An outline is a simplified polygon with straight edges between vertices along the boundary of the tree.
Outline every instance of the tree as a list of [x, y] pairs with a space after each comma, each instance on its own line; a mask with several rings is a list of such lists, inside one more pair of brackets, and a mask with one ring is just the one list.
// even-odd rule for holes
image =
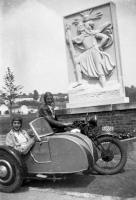
[[33, 107], [37, 107], [41, 104], [37, 101], [31, 100], [32, 101], [28, 100], [30, 101], [25, 100], [23, 101], [21, 101], [17, 103], [21, 106], [24, 105]]
[[33, 97], [34, 100], [38, 100], [39, 96], [39, 94], [37, 90], [34, 90]]
[[12, 116], [12, 107], [15, 100], [21, 93], [20, 91], [23, 87], [20, 85], [16, 85], [15, 82], [15, 78], [14, 74], [8, 66], [6, 73], [4, 77], [4, 84], [5, 86], [3, 88], [2, 95], [3, 99], [8, 101], [9, 105], [10, 116], [11, 114]]
[[29, 98], [33, 98], [33, 93], [29, 93], [28, 96]]
[[131, 87], [125, 87], [126, 96], [130, 98], [129, 99], [130, 103], [135, 103], [136, 101], [136, 87], [132, 85]]

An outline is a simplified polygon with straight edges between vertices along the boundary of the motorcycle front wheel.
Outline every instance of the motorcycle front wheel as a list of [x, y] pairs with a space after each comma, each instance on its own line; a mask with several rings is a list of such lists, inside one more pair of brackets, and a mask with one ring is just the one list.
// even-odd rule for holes
[[96, 147], [97, 152], [98, 156], [97, 160], [95, 160], [94, 169], [97, 173], [101, 174], [110, 175], [118, 173], [123, 169], [127, 161], [127, 151], [118, 139], [112, 137], [106, 136], [102, 136], [104, 137], [97, 138]]

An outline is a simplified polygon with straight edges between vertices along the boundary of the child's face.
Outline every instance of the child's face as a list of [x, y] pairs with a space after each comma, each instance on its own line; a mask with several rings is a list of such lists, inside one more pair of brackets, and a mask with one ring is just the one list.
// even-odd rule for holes
[[13, 121], [13, 128], [15, 131], [19, 131], [21, 127], [21, 125], [20, 121]]

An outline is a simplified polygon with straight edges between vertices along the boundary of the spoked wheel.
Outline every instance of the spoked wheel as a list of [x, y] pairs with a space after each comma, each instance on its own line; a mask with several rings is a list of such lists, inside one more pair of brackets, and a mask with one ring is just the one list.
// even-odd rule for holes
[[119, 140], [108, 136], [105, 136], [98, 139], [98, 144], [97, 148], [98, 158], [95, 162], [94, 168], [99, 174], [103, 174], [108, 175], [115, 174], [121, 171], [125, 165], [127, 160], [127, 152], [124, 148]]
[[3, 192], [13, 192], [17, 189], [19, 188], [22, 183], [23, 180], [21, 171], [20, 167], [15, 158], [14, 158], [9, 154], [1, 155], [1, 151], [0, 154], [0, 191]]

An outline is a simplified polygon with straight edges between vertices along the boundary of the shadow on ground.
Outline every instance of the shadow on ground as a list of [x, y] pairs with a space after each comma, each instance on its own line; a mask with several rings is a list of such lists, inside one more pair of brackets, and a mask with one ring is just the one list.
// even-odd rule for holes
[[35, 189], [39, 188], [42, 189], [52, 189], [56, 191], [62, 191], [87, 193], [99, 195], [112, 196], [119, 197], [123, 199], [128, 198], [132, 198], [136, 196], [136, 158], [135, 154], [130, 154], [132, 155], [128, 156], [128, 160], [124, 170], [122, 172], [115, 175], [100, 175], [90, 174], [86, 175], [80, 174], [74, 174], [65, 179], [57, 180], [56, 181], [45, 179], [47, 180], [30, 180], [26, 182], [24, 182], [23, 186], [19, 192], [23, 191], [27, 191], [29, 187], [33, 187]]

